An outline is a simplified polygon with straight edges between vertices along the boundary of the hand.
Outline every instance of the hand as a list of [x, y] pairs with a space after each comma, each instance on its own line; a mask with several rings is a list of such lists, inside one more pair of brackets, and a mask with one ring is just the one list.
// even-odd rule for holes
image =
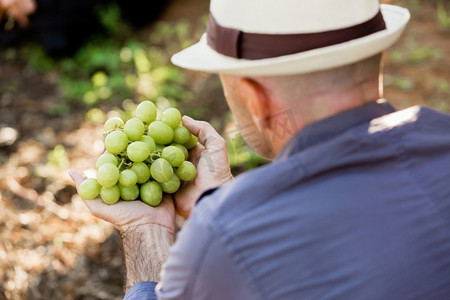
[[[169, 248], [173, 244], [175, 227], [175, 212], [173, 200], [169, 195], [165, 195], [159, 207], [152, 207], [140, 201], [121, 201], [113, 205], [104, 204], [101, 199], [89, 200], [83, 200], [93, 215], [111, 223], [119, 230], [123, 244], [123, 252], [125, 264], [126, 278], [126, 291], [138, 282], [147, 281], [159, 281], [161, 272], [169, 253]], [[77, 187], [87, 178], [81, 173], [73, 170], [69, 172]]]
[[25, 27], [29, 24], [28, 15], [32, 14], [36, 9], [36, 4], [34, 0], [0, 0], [0, 18], [4, 12], [15, 19], [16, 19], [20, 26]]
[[[89, 200], [84, 200], [86, 205], [93, 215], [111, 223], [123, 234], [124, 234], [132, 230], [134, 231], [140, 227], [153, 224], [161, 226], [165, 228], [173, 235], [175, 229], [174, 225], [175, 221], [175, 212], [172, 198], [168, 195], [164, 195], [163, 201], [161, 203], [158, 207], [152, 207], [140, 201], [120, 201], [113, 205], [105, 204], [101, 199]], [[73, 170], [69, 172], [69, 173], [75, 182], [77, 187], [87, 178], [79, 171]]]
[[187, 218], [190, 214], [192, 209], [195, 205], [195, 203], [203, 192], [209, 189], [218, 187], [232, 180], [233, 179], [230, 168], [228, 158], [226, 144], [225, 140], [220, 136], [210, 124], [204, 121], [196, 121], [189, 117], [183, 116], [183, 125], [189, 129], [192, 133], [198, 137], [201, 144], [197, 144], [195, 148], [191, 150], [189, 160], [197, 167], [197, 174], [194, 180], [184, 184], [180, 190], [173, 195], [177, 214]]

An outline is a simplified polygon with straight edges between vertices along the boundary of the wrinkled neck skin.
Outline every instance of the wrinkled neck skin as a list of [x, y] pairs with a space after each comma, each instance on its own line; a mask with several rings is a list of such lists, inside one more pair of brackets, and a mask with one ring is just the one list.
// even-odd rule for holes
[[[283, 102], [278, 106], [271, 118], [271, 124], [262, 128], [266, 135], [272, 136], [272, 153], [271, 158], [275, 157], [294, 134], [308, 125], [318, 121], [376, 100], [380, 98], [380, 93], [378, 87], [378, 80], [367, 80], [356, 85], [327, 91], [322, 91], [308, 95], [308, 98], [300, 97], [296, 104], [293, 101]], [[278, 130], [285, 130], [286, 135], [280, 134]], [[281, 121], [278, 117], [282, 117]]]
[[254, 151], [265, 158], [272, 159], [277, 155], [294, 134], [306, 126], [315, 122], [379, 99], [382, 95], [379, 56], [363, 62], [333, 70], [290, 76], [268, 77], [241, 77], [230, 75], [221, 75], [225, 96], [242, 134], [245, 140]]

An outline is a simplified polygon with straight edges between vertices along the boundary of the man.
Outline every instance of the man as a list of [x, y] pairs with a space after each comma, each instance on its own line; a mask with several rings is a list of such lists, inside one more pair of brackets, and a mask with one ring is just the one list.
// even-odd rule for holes
[[[408, 11], [394, 6], [380, 6], [376, 0], [315, 1], [297, 0], [276, 1], [262, 0], [212, 0], [207, 34], [199, 43], [172, 57], [175, 64], [193, 69], [220, 73], [228, 103], [248, 143], [261, 155], [274, 159], [273, 163], [231, 179], [223, 139], [206, 123], [183, 117], [183, 123], [201, 140], [192, 156], [198, 168], [197, 178], [171, 198], [166, 197], [159, 208], [151, 208], [140, 202], [105, 205], [98, 200], [86, 202], [93, 214], [114, 223], [122, 234], [127, 274], [127, 299], [188, 299], [448, 299], [450, 290], [450, 116], [425, 108], [415, 107], [397, 112], [385, 101], [380, 99], [380, 53], [396, 41], [409, 19]], [[189, 219], [172, 248], [175, 210]], [[72, 175], [79, 184], [84, 178], [76, 172]]]

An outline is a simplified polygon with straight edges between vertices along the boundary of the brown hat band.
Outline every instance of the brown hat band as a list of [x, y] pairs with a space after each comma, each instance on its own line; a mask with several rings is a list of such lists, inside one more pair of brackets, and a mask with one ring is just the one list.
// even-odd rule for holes
[[209, 46], [218, 52], [224, 55], [235, 58], [240, 58], [252, 60], [270, 58], [297, 53], [338, 44], [366, 36], [387, 28], [380, 10], [373, 18], [363, 23], [346, 28], [316, 33], [288, 34], [263, 34], [242, 32], [236, 29], [224, 27], [220, 25], [215, 21], [214, 17], [210, 13], [207, 29], [207, 42]]

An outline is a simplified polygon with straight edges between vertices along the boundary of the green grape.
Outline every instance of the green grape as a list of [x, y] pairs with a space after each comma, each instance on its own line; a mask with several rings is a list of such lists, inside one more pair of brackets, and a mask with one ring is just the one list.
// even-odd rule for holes
[[81, 197], [85, 200], [91, 200], [97, 198], [100, 193], [101, 187], [101, 186], [95, 178], [88, 178], [82, 182], [78, 188], [78, 192]]
[[193, 149], [197, 145], [198, 141], [198, 137], [194, 136], [196, 135], [191, 134], [190, 139], [187, 143], [184, 144], [185, 147], [189, 150]]
[[163, 158], [159, 158], [153, 162], [150, 168], [151, 175], [156, 181], [160, 182], [164, 182], [169, 181], [173, 174], [173, 170], [169, 162]]
[[137, 174], [132, 170], [130, 169], [124, 169], [120, 174], [119, 179], [119, 183], [124, 186], [129, 187], [137, 184], [138, 178]]
[[122, 119], [118, 117], [112, 117], [105, 122], [104, 127], [104, 131], [107, 132], [118, 129], [118, 128], [122, 128], [124, 127], [124, 123]]
[[154, 121], [155, 121], [157, 113], [156, 106], [150, 101], [142, 101], [137, 107], [135, 111], [135, 117], [148, 124]]
[[174, 129], [174, 137], [173, 139], [175, 143], [183, 144], [188, 143], [191, 137], [191, 132], [187, 128], [183, 126], [180, 126]]
[[106, 163], [111, 163], [118, 167], [119, 163], [115, 155], [114, 155], [110, 153], [104, 153], [97, 159], [96, 164], [96, 168], [98, 171], [98, 168], [102, 165]]
[[162, 122], [158, 121], [154, 121], [149, 125], [148, 130], [148, 135], [153, 138], [156, 143], [164, 145], [168, 144], [172, 141], [174, 133], [172, 128], [168, 125]]
[[181, 180], [186, 181], [188, 181], [193, 180], [196, 174], [196, 169], [194, 165], [190, 162], [188, 161], [184, 161], [178, 168], [176, 171], [176, 173]]
[[160, 204], [162, 200], [162, 191], [161, 187], [158, 183], [154, 181], [150, 181], [142, 185], [140, 189], [140, 196], [143, 202], [151, 206], [156, 206]]
[[187, 151], [186, 147], [183, 146], [183, 145], [175, 143], [173, 143], [172, 146], [174, 146], [181, 150], [184, 154], [185, 158], [185, 160], [188, 159], [189, 155], [188, 151]]
[[145, 129], [144, 123], [139, 119], [137, 118], [132, 118], [125, 123], [124, 127], [124, 131], [128, 137], [129, 140], [134, 141], [139, 141], [142, 137], [144, 133]]
[[127, 148], [127, 155], [130, 160], [134, 162], [141, 162], [145, 160], [149, 157], [150, 153], [149, 147], [148, 147], [146, 143], [140, 141], [136, 141], [129, 144]]
[[181, 120], [181, 113], [175, 108], [168, 108], [162, 113], [161, 120], [164, 123], [168, 125], [172, 128], [175, 129], [179, 124]]
[[156, 145], [154, 139], [147, 135], [144, 135], [141, 139], [140, 141], [146, 143], [149, 148], [150, 153], [154, 153], [152, 152], [156, 151]]
[[128, 144], [128, 138], [127, 136], [124, 132], [120, 131], [114, 131], [112, 132], [106, 136], [105, 141], [105, 147], [108, 152], [112, 154], [117, 154], [123, 151], [127, 148]]
[[176, 174], [173, 174], [170, 180], [166, 182], [160, 183], [161, 186], [163, 191], [166, 193], [174, 193], [179, 189], [180, 185], [180, 180]]
[[147, 182], [150, 178], [150, 170], [148, 166], [144, 163], [142, 162], [138, 162], [140, 163], [134, 163], [132, 167], [131, 168], [132, 171], [135, 172], [138, 178], [137, 183], [141, 184]]
[[132, 201], [137, 199], [139, 195], [139, 189], [138, 185], [134, 185], [129, 187], [123, 186], [120, 184], [118, 184], [118, 186], [120, 190], [120, 198], [126, 201]]
[[110, 187], [114, 185], [118, 182], [119, 178], [119, 169], [114, 164], [110, 163], [107, 163], [99, 167], [97, 174], [97, 180], [99, 184], [105, 187]]
[[120, 198], [120, 190], [118, 186], [116, 185], [109, 187], [102, 187], [101, 190], [100, 195], [104, 203], [112, 205], [118, 202]]
[[182, 150], [174, 146], [168, 146], [162, 150], [161, 157], [168, 161], [169, 162], [171, 166], [176, 167], [180, 166], [183, 162], [185, 160], [185, 156]]

